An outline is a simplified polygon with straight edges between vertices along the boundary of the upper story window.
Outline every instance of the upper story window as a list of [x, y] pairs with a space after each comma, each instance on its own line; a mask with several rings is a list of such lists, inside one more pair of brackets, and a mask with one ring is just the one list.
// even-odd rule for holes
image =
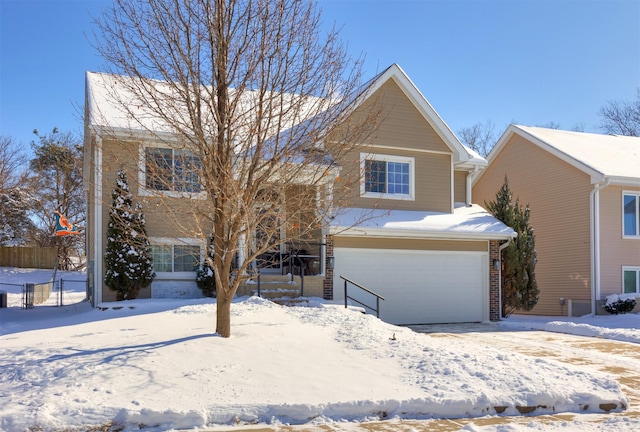
[[366, 197], [396, 199], [414, 199], [414, 158], [388, 155], [366, 154], [362, 153], [360, 157], [361, 165], [361, 169], [363, 174], [361, 184], [361, 196]]
[[199, 173], [202, 167], [199, 158], [192, 153], [185, 150], [180, 150], [167, 148], [151, 147], [145, 148], [145, 186], [147, 190], [174, 192], [200, 193], [202, 189]]
[[623, 237], [640, 237], [640, 192], [636, 193], [624, 192], [623, 195]]

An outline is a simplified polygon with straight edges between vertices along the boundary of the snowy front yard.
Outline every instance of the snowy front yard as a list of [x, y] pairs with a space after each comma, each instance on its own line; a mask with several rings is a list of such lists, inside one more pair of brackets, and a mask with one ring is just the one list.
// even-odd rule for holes
[[[399, 418], [417, 419], [516, 415], [536, 407], [535, 413], [620, 411], [630, 403], [618, 384], [611, 376], [505, 350], [485, 344], [415, 333], [409, 329], [384, 323], [375, 318], [316, 300], [310, 307], [282, 307], [256, 297], [239, 299], [232, 306], [232, 338], [224, 339], [214, 335], [215, 303], [211, 300], [140, 300], [105, 304], [106, 310], [93, 310], [85, 303], [58, 308], [0, 309], [0, 430], [10, 432], [36, 427], [48, 430], [114, 423], [131, 429], [167, 430], [250, 423], [285, 424], [313, 424]], [[8, 278], [7, 269], [0, 269], [0, 277]]]

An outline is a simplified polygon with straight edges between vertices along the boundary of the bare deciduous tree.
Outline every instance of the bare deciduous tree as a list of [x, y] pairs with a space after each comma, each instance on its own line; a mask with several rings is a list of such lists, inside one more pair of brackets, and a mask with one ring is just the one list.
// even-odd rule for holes
[[475, 151], [484, 157], [486, 157], [495, 144], [497, 139], [495, 131], [495, 124], [491, 121], [488, 120], [484, 123], [477, 123], [473, 126], [460, 129], [458, 132], [461, 142]]
[[32, 223], [28, 216], [29, 202], [29, 194], [25, 184], [27, 158], [13, 138], [6, 136], [0, 136], [0, 245], [20, 245], [25, 243], [27, 234], [32, 228]]
[[635, 100], [628, 102], [611, 101], [606, 105], [600, 109], [598, 113], [602, 120], [600, 127], [605, 133], [628, 136], [640, 136], [640, 89], [638, 89]]
[[34, 133], [38, 138], [38, 142], [31, 142], [35, 156], [30, 162], [29, 185], [31, 197], [30, 217], [35, 223], [35, 228], [29, 232], [29, 240], [42, 247], [58, 247], [60, 268], [66, 270], [76, 268], [85, 264], [75, 259], [74, 255], [82, 256], [84, 248], [84, 235], [71, 235], [60, 237], [55, 236], [56, 221], [54, 211], [59, 211], [75, 224], [83, 225], [85, 217], [85, 200], [82, 187], [82, 146], [79, 138], [68, 132], [59, 132], [55, 127], [51, 133], [41, 134], [35, 129]]
[[[230, 309], [233, 296], [254, 262], [286, 241], [306, 241], [318, 237], [333, 206], [340, 202], [341, 195], [351, 195], [359, 175], [340, 174], [338, 161], [364, 139], [377, 120], [376, 110], [354, 113], [349, 108], [360, 95], [361, 62], [349, 57], [335, 30], [323, 34], [320, 13], [313, 2], [290, 0], [114, 0], [114, 7], [98, 20], [97, 49], [109, 65], [113, 84], [104, 89], [118, 104], [121, 117], [129, 120], [131, 129], [143, 130], [156, 142], [173, 149], [171, 156], [152, 149], [146, 156], [145, 174], [155, 189], [206, 197], [190, 201], [188, 218], [171, 198], [152, 197], [145, 204], [161, 201], [167, 216], [172, 215], [177, 230], [206, 240], [213, 230], [213, 267], [216, 279], [217, 305], [216, 332], [224, 337], [230, 336]], [[163, 171], [179, 163], [184, 175], [167, 175]], [[191, 179], [187, 172], [198, 173]]]

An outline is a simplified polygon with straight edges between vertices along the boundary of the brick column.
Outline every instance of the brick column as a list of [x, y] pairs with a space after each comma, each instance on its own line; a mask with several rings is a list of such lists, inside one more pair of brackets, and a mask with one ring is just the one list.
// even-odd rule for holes
[[[333, 300], [333, 287], [334, 269], [328, 269], [326, 259], [325, 261], [325, 277], [323, 283], [323, 298], [326, 300]], [[332, 235], [328, 235], [325, 237], [326, 249], [326, 257], [333, 256], [334, 252], [334, 240]]]
[[502, 266], [499, 248], [500, 242], [496, 240], [491, 240], [489, 243], [489, 304], [490, 307], [489, 312], [489, 317], [490, 321], [499, 321], [501, 318], [500, 293], [501, 286], [500, 279], [500, 270], [495, 270], [493, 264], [494, 260], [499, 260]]

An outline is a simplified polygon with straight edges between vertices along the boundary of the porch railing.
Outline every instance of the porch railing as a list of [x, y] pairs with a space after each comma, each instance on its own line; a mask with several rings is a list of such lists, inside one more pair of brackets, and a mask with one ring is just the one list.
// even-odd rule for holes
[[[304, 283], [305, 275], [312, 276], [324, 274], [325, 269], [325, 265], [324, 261], [326, 244], [319, 242], [300, 242], [298, 243], [288, 242], [284, 244], [285, 246], [285, 251], [278, 254], [276, 259], [279, 259], [279, 265], [282, 275], [291, 274], [291, 281], [293, 281], [295, 275], [299, 275], [301, 280], [300, 295], [304, 297]], [[258, 296], [260, 296], [261, 288], [261, 279], [262, 267], [257, 263], [255, 270], [257, 272]], [[319, 254], [313, 254], [308, 251], [312, 248], [317, 248]]]
[[[285, 257], [288, 261], [288, 266], [291, 276], [292, 281], [297, 266], [299, 269], [299, 274], [301, 281], [300, 296], [304, 297], [304, 281], [305, 275], [318, 275], [324, 273], [324, 262], [323, 258], [324, 254], [325, 243], [306, 242], [304, 243], [285, 243], [286, 248]], [[310, 254], [307, 249], [301, 246], [312, 247], [318, 247], [319, 255]], [[282, 267], [283, 274], [286, 266]]]

